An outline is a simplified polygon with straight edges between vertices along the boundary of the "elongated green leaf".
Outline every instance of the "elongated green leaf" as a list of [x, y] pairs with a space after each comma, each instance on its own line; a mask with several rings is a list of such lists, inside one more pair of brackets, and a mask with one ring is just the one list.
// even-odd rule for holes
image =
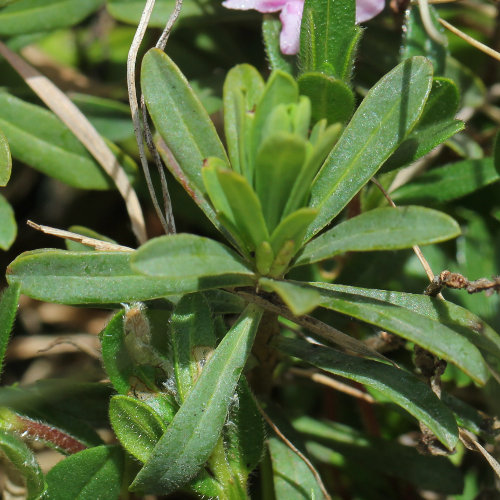
[[389, 207], [375, 209], [348, 220], [327, 231], [307, 244], [297, 259], [294, 265], [301, 265], [320, 261], [343, 252], [354, 251], [390, 250], [406, 248], [410, 248], [414, 245], [423, 245], [435, 243], [456, 237], [460, 234], [460, 227], [452, 218], [445, 214], [428, 208], [413, 206], [406, 206], [397, 208]]
[[216, 340], [211, 312], [208, 303], [202, 294], [190, 294], [182, 298], [175, 308], [170, 320], [171, 329], [170, 334], [173, 352], [175, 376], [178, 396], [181, 403], [185, 400], [196, 381], [204, 364], [215, 348]]
[[293, 58], [285, 55], [281, 52], [280, 43], [281, 24], [280, 20], [273, 16], [264, 16], [262, 27], [263, 40], [267, 57], [271, 70], [280, 70], [292, 74], [294, 69]]
[[438, 438], [448, 449], [452, 450], [458, 441], [458, 429], [452, 413], [437, 397], [428, 386], [411, 374], [395, 367], [377, 362], [348, 355], [327, 347], [316, 345], [300, 340], [294, 339], [280, 338], [277, 342], [277, 347], [283, 352], [291, 356], [296, 357], [326, 371], [374, 388], [430, 428]]
[[413, 447], [404, 445], [393, 440], [370, 437], [351, 427], [333, 421], [321, 422], [305, 416], [294, 420], [293, 424], [296, 429], [304, 434], [306, 438], [314, 440], [314, 444], [319, 443], [328, 446], [329, 454], [323, 446], [319, 449], [315, 446], [307, 446], [313, 457], [327, 463], [332, 461], [327, 458], [333, 454], [341, 454], [347, 465], [355, 466], [356, 470], [365, 468], [374, 471], [378, 474], [401, 478], [413, 484], [426, 490], [450, 494], [459, 494], [463, 488], [463, 478], [459, 469], [453, 465], [448, 458], [421, 454]]
[[413, 342], [441, 358], [454, 364], [477, 382], [482, 385], [489, 379], [489, 372], [481, 355], [477, 348], [464, 337], [448, 327], [410, 310], [385, 301], [337, 291], [329, 290], [322, 285], [315, 288], [321, 291], [323, 299], [321, 306], [331, 309], [385, 329]]
[[10, 433], [0, 430], [0, 451], [14, 466], [22, 476], [26, 482], [27, 494], [27, 500], [33, 500], [38, 499], [42, 496], [46, 489], [46, 485], [44, 476], [33, 452], [21, 439]]
[[272, 232], [279, 223], [291, 190], [301, 170], [306, 158], [306, 141], [294, 134], [282, 132], [271, 135], [264, 139], [257, 155], [255, 169], [255, 185], [257, 194], [261, 203], [263, 213], [269, 231]]
[[[48, 175], [53, 177], [71, 186], [84, 189], [110, 189], [115, 185], [81, 143], [53, 113], [41, 107], [23, 101], [6, 93], [0, 93], [0, 126], [8, 140], [13, 157]], [[131, 166], [128, 161], [124, 166]]]
[[340, 122], [344, 123], [348, 121], [352, 114], [354, 109], [354, 95], [347, 85], [343, 81], [318, 72], [308, 72], [301, 75], [298, 80], [301, 95], [309, 96], [312, 106], [312, 117], [313, 123], [325, 118], [329, 124]]
[[16, 284], [5, 289], [0, 296], [0, 376], [2, 372], [3, 363], [8, 343], [13, 326], [17, 310], [20, 292], [20, 285]]
[[252, 346], [257, 327], [262, 313], [257, 307], [249, 305], [242, 314], [239, 320], [223, 339], [204, 368], [196, 384], [155, 448], [152, 455], [136, 477], [130, 488], [134, 491], [144, 491], [166, 494], [182, 486], [197, 474], [210, 455], [220, 436], [232, 397]]
[[141, 74], [141, 86], [150, 115], [157, 130], [175, 158], [182, 172], [187, 178], [188, 182], [205, 194], [205, 190], [201, 177], [201, 171], [204, 159], [211, 157], [216, 157], [222, 160], [229, 166], [225, 151], [216, 132], [215, 128], [207, 113], [189, 85], [186, 79], [174, 62], [162, 51], [158, 49], [151, 49], [143, 58]]
[[433, 169], [425, 173], [410, 183], [399, 188], [391, 194], [394, 200], [403, 203], [430, 203], [434, 204], [447, 202], [467, 195], [500, 179], [499, 173], [495, 166], [492, 157], [474, 160], [465, 160]]
[[267, 241], [269, 236], [260, 201], [256, 194], [244, 176], [230, 170], [220, 169], [215, 166], [206, 166], [203, 170], [203, 177], [209, 196], [223, 223], [229, 222], [228, 226], [232, 233], [236, 232], [243, 242], [247, 251], [255, 250], [262, 241]]
[[386, 75], [369, 91], [320, 171], [312, 187], [310, 206], [319, 209], [319, 214], [309, 229], [306, 238], [310, 238], [331, 221], [359, 190], [375, 173], [382, 164], [403, 140], [419, 118], [430, 90], [432, 81], [432, 68], [429, 62], [420, 56], [406, 60]]
[[177, 234], [159, 237], [149, 241], [138, 249], [132, 257], [132, 265], [134, 269], [150, 276], [161, 276], [176, 279], [196, 278], [203, 282], [204, 277], [230, 275], [252, 276], [252, 272], [234, 252], [224, 245], [213, 240], [189, 234]]
[[71, 304], [132, 302], [197, 291], [197, 290], [227, 286], [250, 285], [252, 281], [249, 276], [230, 274], [209, 277], [200, 275], [191, 275], [183, 278], [179, 276], [179, 269], [176, 277], [158, 277], [146, 276], [133, 270], [130, 263], [131, 253], [125, 252], [69, 252], [58, 250], [44, 250], [22, 253], [7, 269], [9, 284], [20, 283], [22, 293], [44, 301]]
[[450, 56], [449, 55], [446, 59], [445, 71], [443, 76], [452, 80], [459, 88], [461, 99], [461, 107], [470, 107], [477, 108], [483, 104], [486, 96], [486, 90], [484, 84], [476, 74], [457, 60]]
[[109, 410], [110, 414], [110, 422], [120, 442], [129, 453], [142, 462], [147, 461], [151, 455], [154, 447], [166, 429], [166, 425], [154, 411], [145, 403], [129, 396], [117, 395], [111, 399]]
[[223, 92], [224, 112], [224, 129], [227, 146], [232, 168], [237, 172], [246, 175], [248, 168], [247, 163], [248, 159], [245, 144], [245, 139], [250, 133], [254, 110], [262, 94], [264, 87], [264, 82], [260, 74], [254, 67], [247, 64], [243, 64], [234, 67], [229, 71], [225, 79]]
[[4, 134], [0, 130], [0, 186], [5, 186], [10, 178], [12, 165], [12, 160], [9, 145], [7, 139]]
[[76, 2], [72, 0], [20, 0], [0, 10], [0, 35], [14, 35], [28, 33], [36, 33], [74, 25], [81, 21], [90, 14], [98, 9], [104, 0], [94, 0], [80, 1]]
[[6, 199], [0, 194], [0, 249], [7, 250], [11, 246], [15, 239], [17, 234], [17, 226], [13, 209]]
[[451, 79], [443, 77], [438, 77], [433, 79], [431, 91], [427, 100], [420, 120], [415, 130], [417, 130], [424, 125], [429, 125], [438, 122], [448, 121], [454, 119], [459, 107], [460, 99], [459, 91], [457, 86]]
[[316, 292], [313, 288], [308, 288], [302, 287], [297, 284], [291, 282], [274, 280], [266, 278], [259, 278], [259, 285], [265, 290], [271, 292], [276, 292], [289, 308], [294, 315], [298, 316], [309, 313], [319, 305], [322, 300], [320, 294]]
[[300, 46], [300, 66], [304, 72], [318, 71], [328, 76], [332, 76], [349, 83], [351, 75], [357, 43], [361, 35], [361, 29], [355, 25], [355, 15], [356, 5], [354, 0], [306, 0], [303, 12], [303, 19], [301, 27]]
[[47, 475], [48, 493], [49, 497], [54, 500], [66, 500], [70, 498], [77, 500], [86, 500], [90, 498], [104, 498], [111, 500], [118, 500], [120, 496], [122, 480], [124, 459], [122, 450], [117, 446], [100, 446], [84, 450], [65, 459], [52, 468]]

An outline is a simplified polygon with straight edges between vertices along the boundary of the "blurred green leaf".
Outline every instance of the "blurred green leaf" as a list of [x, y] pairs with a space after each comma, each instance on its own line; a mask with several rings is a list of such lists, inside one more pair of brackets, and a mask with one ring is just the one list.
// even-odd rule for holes
[[309, 239], [331, 221], [374, 174], [403, 140], [419, 118], [430, 90], [432, 81], [432, 67], [428, 61], [421, 57], [415, 57], [404, 61], [381, 79], [368, 93], [351, 120], [317, 176], [311, 190], [310, 206], [319, 210], [319, 214], [309, 229], [305, 239]]
[[14, 212], [11, 206], [5, 198], [0, 194], [0, 248], [4, 250], [8, 250], [14, 241], [16, 237], [17, 233], [17, 226]]
[[312, 106], [312, 122], [314, 123], [325, 118], [329, 124], [340, 122], [347, 122], [352, 115], [354, 108], [354, 96], [351, 90], [343, 81], [319, 72], [309, 72], [301, 74], [298, 80], [301, 95], [309, 96]]
[[9, 36], [27, 33], [36, 33], [74, 25], [77, 24], [99, 8], [103, 4], [103, 0], [88, 0], [84, 1], [62, 0], [20, 0], [5, 7], [0, 10], [0, 34]]
[[293, 58], [285, 55], [281, 52], [280, 45], [281, 21], [277, 18], [271, 15], [265, 15], [262, 26], [263, 41], [269, 63], [271, 70], [280, 70], [292, 74], [294, 73], [294, 69]]
[[153, 451], [152, 455], [136, 477], [131, 487], [132, 491], [151, 492], [166, 494], [179, 488], [195, 476], [209, 457], [219, 438], [225, 422], [230, 402], [251, 349], [262, 312], [254, 306], [248, 306], [242, 314], [237, 322], [226, 335], [204, 367], [196, 384]]
[[10, 433], [0, 429], [0, 452], [14, 467], [22, 476], [26, 483], [27, 493], [26, 500], [35, 500], [42, 497], [47, 487], [44, 476], [33, 452], [20, 438]]
[[413, 206], [403, 207], [385, 207], [372, 210], [347, 220], [322, 234], [308, 243], [299, 255], [294, 265], [302, 265], [320, 261], [341, 253], [354, 251], [392, 250], [406, 248], [410, 248], [414, 245], [423, 245], [435, 243], [456, 237], [460, 234], [460, 227], [452, 218], [445, 214], [428, 208]]
[[7, 139], [4, 134], [0, 130], [0, 186], [5, 186], [10, 178], [12, 166], [12, 161], [11, 154], [9, 146]]
[[484, 103], [486, 95], [486, 90], [484, 85], [480, 78], [472, 71], [457, 60], [450, 56], [447, 56], [445, 71], [443, 76], [450, 79], [458, 86], [461, 98], [460, 107], [470, 107], [475, 108], [479, 107]]
[[109, 409], [110, 415], [110, 421], [114, 431], [120, 442], [129, 453], [142, 462], [146, 462], [152, 454], [154, 447], [165, 431], [167, 426], [153, 410], [152, 408], [145, 403], [135, 398], [123, 395], [116, 395], [111, 400]]
[[0, 376], [2, 372], [5, 354], [17, 311], [20, 292], [20, 287], [18, 284], [10, 286], [3, 290], [0, 296]]
[[69, 498], [77, 500], [86, 500], [92, 498], [104, 498], [108, 500], [120, 499], [124, 461], [123, 451], [117, 446], [99, 446], [84, 450], [69, 457], [54, 466], [47, 475], [48, 495], [51, 500], [65, 500]]
[[276, 342], [279, 350], [291, 356], [298, 358], [326, 371], [349, 379], [375, 389], [408, 412], [431, 429], [439, 440], [451, 451], [458, 442], [458, 429], [452, 413], [437, 397], [428, 386], [411, 374], [395, 367], [378, 362], [348, 355], [324, 346], [309, 343], [302, 340], [281, 338]]

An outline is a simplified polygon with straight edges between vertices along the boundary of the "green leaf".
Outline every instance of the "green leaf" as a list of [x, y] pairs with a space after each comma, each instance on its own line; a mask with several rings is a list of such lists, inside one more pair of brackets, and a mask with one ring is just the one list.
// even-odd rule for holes
[[6, 199], [0, 194], [0, 248], [4, 250], [8, 250], [14, 241], [16, 237], [17, 233], [17, 226], [13, 209]]
[[449, 55], [446, 60], [446, 64], [445, 71], [443, 76], [453, 81], [458, 86], [461, 99], [460, 107], [470, 107], [475, 108], [479, 107], [484, 103], [486, 95], [486, 89], [482, 81], [474, 72]]
[[34, 33], [56, 29], [76, 25], [90, 14], [95, 11], [103, 4], [103, 0], [94, 0], [80, 1], [76, 2], [72, 0], [20, 0], [0, 10], [0, 34], [9, 36], [27, 33]]
[[309, 313], [317, 307], [322, 302], [321, 295], [312, 288], [303, 287], [299, 284], [286, 281], [281, 281], [264, 278], [259, 278], [259, 286], [266, 291], [277, 293], [294, 315], [299, 316]]
[[428, 61], [420, 56], [404, 61], [381, 79], [368, 93], [351, 120], [314, 181], [311, 192], [310, 206], [319, 210], [319, 214], [309, 229], [305, 238], [309, 239], [331, 221], [374, 174], [403, 140], [419, 118], [430, 90], [432, 81], [432, 67]]
[[306, 141], [295, 134], [280, 132], [266, 137], [263, 141], [257, 155], [255, 167], [255, 182], [256, 192], [259, 198], [267, 227], [271, 233], [279, 223], [291, 190], [301, 170], [306, 158]]
[[226, 246], [211, 239], [189, 234], [175, 234], [155, 238], [140, 247], [134, 254], [131, 261], [133, 268], [142, 273], [151, 276], [182, 280], [191, 279], [197, 279], [202, 284], [204, 280], [211, 277], [232, 275], [234, 280], [239, 274], [242, 282], [252, 281], [247, 277], [254, 276], [252, 272], [245, 264], [239, 256]]
[[[96, 162], [87, 150], [62, 122], [51, 112], [41, 107], [23, 101], [6, 93], [0, 93], [0, 126], [8, 140], [13, 157], [27, 164], [45, 174], [55, 178], [71, 186], [83, 189], [109, 189], [114, 187], [114, 183]], [[30, 145], [29, 149], [26, 144]]]
[[205, 194], [204, 186], [201, 177], [201, 172], [204, 160], [209, 157], [216, 157], [222, 160], [229, 166], [225, 151], [212, 122], [184, 76], [172, 60], [162, 51], [158, 49], [150, 49], [143, 59], [141, 74], [141, 86], [147, 106], [153, 122], [157, 130], [175, 158], [183, 174], [187, 177], [188, 181]]
[[170, 320], [170, 335], [173, 353], [174, 370], [178, 396], [181, 403], [185, 400], [199, 376], [204, 364], [215, 348], [216, 342], [212, 316], [208, 303], [202, 294], [191, 294], [183, 297], [176, 306]]
[[406, 206], [397, 208], [387, 207], [374, 209], [347, 220], [322, 234], [307, 244], [296, 260], [295, 265], [302, 265], [320, 261], [341, 253], [353, 251], [392, 250], [410, 248], [415, 245], [424, 245], [440, 242], [458, 236], [460, 232], [460, 226], [449, 216], [439, 211], [417, 206]]
[[33, 500], [41, 498], [46, 489], [45, 478], [33, 452], [20, 438], [10, 433], [0, 429], [0, 452], [17, 470], [22, 476], [26, 482], [27, 494], [27, 500]]
[[0, 186], [5, 186], [10, 178], [12, 166], [12, 161], [11, 154], [9, 146], [7, 139], [4, 134], [0, 130]]
[[265, 15], [262, 26], [262, 32], [264, 45], [267, 57], [271, 70], [280, 70], [292, 74], [294, 73], [294, 66], [292, 57], [282, 54], [280, 46], [281, 21], [277, 18], [271, 15]]
[[493, 157], [474, 160], [464, 160], [430, 170], [409, 183], [399, 188], [391, 194], [392, 198], [399, 203], [412, 203], [435, 204], [448, 202], [460, 198], [499, 180], [500, 178], [499, 172], [495, 167]]
[[479, 384], [484, 385], [489, 377], [489, 373], [485, 363], [478, 349], [464, 337], [448, 327], [410, 310], [387, 302], [383, 299], [380, 300], [332, 290], [327, 284], [316, 284], [315, 289], [320, 291], [323, 297], [322, 306], [350, 316], [396, 334], [415, 343], [439, 357], [454, 364], [472, 378]]
[[122, 450], [117, 446], [100, 446], [84, 450], [69, 457], [55, 465], [47, 474], [48, 494], [51, 500], [65, 500], [69, 498], [77, 500], [86, 500], [92, 498], [106, 498], [106, 500], [119, 500], [121, 491], [124, 458]]
[[208, 165], [203, 168], [203, 177], [207, 191], [214, 206], [222, 222], [227, 225], [228, 229], [232, 233], [236, 232], [244, 244], [244, 248], [247, 252], [255, 250], [262, 241], [267, 241], [269, 236], [260, 201], [255, 192], [250, 185], [246, 177], [230, 170], [220, 169], [213, 165]]
[[182, 270], [178, 269], [175, 277], [156, 277], [146, 276], [133, 270], [130, 263], [132, 253], [124, 252], [68, 252], [60, 250], [43, 250], [23, 253], [12, 262], [7, 271], [9, 284], [21, 283], [21, 293], [44, 301], [68, 304], [113, 303], [132, 302], [197, 291], [203, 289], [229, 286], [250, 285], [252, 281], [249, 276], [241, 274], [226, 274], [210, 277], [198, 275], [179, 277]]
[[109, 410], [110, 414], [110, 422], [120, 442], [129, 453], [142, 462], [146, 462], [150, 457], [156, 444], [166, 430], [167, 426], [153, 410], [149, 405], [135, 398], [118, 394], [111, 399]]
[[361, 30], [355, 23], [355, 14], [356, 6], [354, 0], [305, 0], [300, 39], [300, 66], [304, 72], [317, 71], [346, 82], [350, 80], [353, 67], [356, 47], [361, 35]]
[[10, 286], [3, 290], [0, 296], [0, 376], [2, 372], [4, 359], [8, 343], [17, 311], [20, 292], [20, 287], [17, 283], [16, 285]]
[[[116, 241], [93, 230], [83, 226], [76, 225], [68, 227], [68, 231], [72, 232], [88, 237], [111, 243], [117, 243]], [[83, 244], [69, 239], [65, 239], [65, 245], [67, 250], [72, 251], [88, 251], [93, 248]]]
[[248, 172], [249, 168], [247, 164], [248, 158], [244, 142], [250, 133], [253, 121], [254, 110], [262, 94], [264, 87], [264, 82], [260, 74], [252, 65], [242, 64], [234, 67], [229, 71], [224, 82], [223, 94], [224, 110], [224, 129], [228, 152], [233, 170], [244, 175]]
[[276, 342], [279, 350], [289, 355], [300, 359], [330, 373], [361, 383], [378, 391], [426, 425], [447, 448], [453, 450], [458, 440], [458, 429], [452, 413], [437, 397], [427, 385], [411, 374], [395, 367], [374, 361], [345, 354], [330, 348], [296, 339], [281, 338]]
[[327, 75], [317, 72], [301, 73], [298, 81], [301, 95], [309, 96], [312, 106], [312, 122], [314, 123], [325, 118], [329, 124], [340, 122], [347, 122], [352, 115], [354, 108], [354, 96], [351, 90], [343, 81]]
[[196, 384], [153, 451], [152, 457], [146, 463], [132, 483], [131, 490], [136, 491], [167, 494], [184, 485], [198, 473], [210, 455], [219, 438], [225, 422], [229, 406], [245, 363], [250, 352], [262, 312], [257, 307], [250, 305], [244, 311], [238, 321], [226, 335], [206, 364]]
[[[436, 41], [430, 37], [422, 21], [420, 9], [417, 5], [413, 5], [407, 10], [405, 24], [403, 30], [404, 35], [401, 56], [401, 60], [416, 56], [425, 56], [432, 62], [436, 75], [443, 75], [446, 66], [447, 50], [446, 46]], [[439, 16], [435, 8], [431, 5], [428, 5], [432, 23], [436, 30], [445, 36], [446, 30], [438, 23]]]

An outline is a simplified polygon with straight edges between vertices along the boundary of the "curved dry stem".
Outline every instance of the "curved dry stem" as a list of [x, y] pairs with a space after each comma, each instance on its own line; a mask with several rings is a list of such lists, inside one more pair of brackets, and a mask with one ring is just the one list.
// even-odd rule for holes
[[431, 39], [440, 44], [445, 45], [447, 42], [447, 38], [437, 30], [432, 21], [430, 13], [428, 0], [418, 0], [418, 4], [420, 9], [420, 13], [422, 22], [427, 33]]
[[175, 6], [174, 10], [170, 16], [168, 21], [160, 37], [157, 42], [156, 47], [162, 50], [164, 50], [165, 47], [172, 29], [180, 13], [182, 6], [183, 0], [176, 0]]
[[81, 142], [111, 178], [125, 201], [134, 234], [141, 244], [147, 240], [144, 218], [138, 198], [125, 172], [102, 137], [84, 115], [63, 92], [48, 79], [7, 47], [4, 43], [0, 42], [0, 53], [18, 73], [43, 102], [47, 105]]

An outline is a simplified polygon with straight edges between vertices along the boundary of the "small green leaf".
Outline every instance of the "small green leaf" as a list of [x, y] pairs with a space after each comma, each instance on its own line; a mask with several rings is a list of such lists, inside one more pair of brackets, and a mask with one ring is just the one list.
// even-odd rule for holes
[[44, 476], [33, 452], [21, 439], [10, 433], [0, 429], [0, 452], [20, 473], [26, 482], [27, 496], [27, 500], [35, 500], [41, 498], [47, 487]]
[[474, 192], [483, 187], [500, 180], [500, 172], [496, 169], [492, 157], [474, 160], [468, 159], [450, 164], [445, 166], [432, 169], [418, 177], [411, 182], [399, 188], [391, 194], [392, 198], [399, 203], [411, 203], [436, 204], [448, 202], [462, 197]]
[[432, 66], [425, 58], [416, 57], [404, 61], [381, 79], [368, 93], [351, 120], [317, 176], [312, 187], [309, 206], [319, 209], [319, 214], [309, 229], [305, 239], [310, 238], [331, 221], [375, 173], [390, 155], [405, 138], [406, 134], [411, 130], [419, 118], [430, 90], [432, 81]]
[[243, 240], [247, 251], [254, 251], [260, 243], [269, 239], [268, 230], [264, 218], [260, 200], [244, 176], [229, 170], [220, 169], [214, 166], [204, 166], [203, 171], [203, 179], [211, 200], [223, 223], [227, 221], [231, 232], [237, 231], [238, 236]]
[[253, 273], [245, 264], [238, 255], [224, 245], [213, 240], [189, 234], [176, 234], [154, 238], [143, 245], [133, 254], [131, 262], [134, 269], [149, 276], [164, 277], [171, 279], [197, 279], [202, 283], [205, 277], [228, 276], [232, 274], [233, 278], [241, 274], [241, 282], [248, 282]]
[[285, 55], [281, 52], [280, 45], [281, 21], [277, 18], [271, 15], [265, 15], [262, 26], [263, 41], [267, 57], [271, 70], [280, 70], [292, 74], [294, 69], [293, 58]]
[[108, 500], [119, 500], [121, 491], [124, 459], [122, 450], [117, 446], [99, 446], [78, 452], [55, 465], [47, 474], [48, 494], [51, 500], [65, 500], [69, 498], [77, 500], [87, 500], [91, 498], [104, 498]]
[[174, 369], [178, 395], [180, 403], [185, 400], [199, 376], [204, 365], [215, 349], [216, 339], [211, 311], [203, 294], [190, 294], [183, 297], [179, 302], [173, 312], [170, 321], [170, 335], [173, 352]]
[[0, 194], [0, 249], [6, 250], [10, 248], [16, 237], [17, 233], [17, 226], [13, 209], [6, 199]]
[[354, 96], [351, 90], [343, 81], [327, 75], [317, 72], [310, 72], [306, 73], [302, 73], [298, 80], [301, 95], [309, 96], [312, 106], [312, 122], [314, 123], [324, 118], [330, 124], [338, 122], [347, 122], [352, 115], [354, 108]]
[[229, 406], [245, 363], [250, 352], [262, 312], [254, 306], [250, 305], [244, 311], [238, 321], [226, 335], [204, 367], [196, 384], [153, 451], [152, 455], [136, 477], [131, 487], [131, 491], [136, 491], [166, 494], [177, 489], [185, 484], [195, 476], [209, 457], [219, 438], [225, 422]]
[[271, 233], [279, 223], [291, 190], [301, 170], [306, 158], [306, 141], [295, 134], [280, 132], [266, 137], [263, 141], [257, 155], [255, 167], [255, 182], [256, 192], [259, 198], [267, 227]]
[[330, 348], [313, 344], [297, 339], [280, 338], [276, 343], [279, 350], [291, 356], [298, 358], [333, 374], [341, 376], [375, 389], [399, 406], [403, 408], [433, 431], [437, 438], [450, 450], [454, 448], [458, 440], [458, 429], [452, 413], [438, 398], [428, 386], [411, 374], [386, 364], [345, 354]]
[[337, 291], [330, 289], [328, 284], [315, 284], [315, 289], [320, 291], [323, 297], [322, 306], [350, 316], [374, 325], [396, 334], [415, 343], [439, 357], [454, 364], [472, 378], [479, 384], [484, 385], [489, 377], [489, 371], [478, 349], [464, 337], [448, 327], [410, 310], [398, 306], [385, 301]]
[[[178, 268], [175, 277], [158, 277], [146, 276], [133, 270], [130, 263], [131, 253], [127, 252], [68, 252], [60, 250], [43, 250], [23, 253], [12, 262], [7, 271], [9, 284], [21, 283], [21, 293], [49, 302], [69, 304], [111, 303], [115, 304], [124, 302], [128, 303], [223, 286], [251, 285], [253, 280], [243, 274], [224, 274], [216, 276], [196, 275], [182, 276], [182, 270]], [[232, 260], [231, 255], [227, 249], [228, 259]], [[240, 270], [244, 267], [237, 261]], [[185, 257], [191, 262], [191, 257]], [[246, 274], [251, 274], [247, 269]]]
[[0, 34], [9, 36], [28, 33], [37, 33], [75, 25], [84, 19], [90, 14], [98, 9], [102, 4], [104, 0], [88, 0], [83, 2], [70, 0], [20, 0], [0, 10]]
[[0, 130], [0, 186], [5, 186], [10, 178], [12, 166], [12, 161], [11, 154], [9, 146], [7, 139], [4, 134]]
[[111, 424], [120, 442], [129, 453], [142, 462], [146, 462], [151, 455], [156, 444], [166, 430], [167, 426], [149, 405], [135, 398], [118, 394], [111, 399], [109, 410]]
[[17, 311], [20, 292], [20, 284], [15, 284], [4, 289], [0, 296], [0, 376], [2, 372], [4, 359], [8, 343]]
[[307, 244], [297, 259], [294, 265], [302, 265], [320, 261], [341, 253], [353, 251], [392, 250], [410, 248], [415, 245], [425, 245], [445, 241], [460, 235], [460, 228], [456, 221], [446, 214], [427, 208], [415, 206], [391, 207], [378, 208], [347, 220], [322, 234]]
[[314, 288], [303, 287], [298, 283], [294, 283], [286, 281], [279, 281], [266, 278], [259, 278], [259, 286], [266, 291], [271, 292], [276, 292], [295, 316], [299, 316], [309, 313], [315, 309], [322, 301], [320, 294], [313, 289]]

